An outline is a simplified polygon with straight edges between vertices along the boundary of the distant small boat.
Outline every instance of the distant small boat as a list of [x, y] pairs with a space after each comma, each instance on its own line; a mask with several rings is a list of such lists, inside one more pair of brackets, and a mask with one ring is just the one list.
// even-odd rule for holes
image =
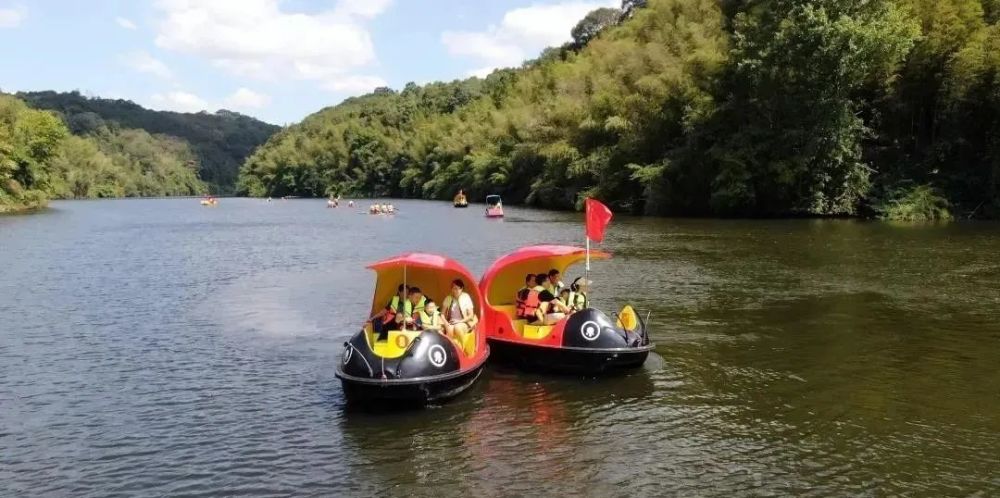
[[486, 199], [487, 208], [485, 213], [486, 217], [496, 218], [503, 217], [504, 214], [501, 197], [498, 195], [489, 195]]
[[468, 208], [468, 202], [464, 193], [461, 189], [453, 200], [453, 204], [455, 208]]
[[218, 201], [216, 198], [212, 197], [208, 197], [201, 200], [200, 203], [203, 206], [208, 206], [213, 207], [218, 205]]

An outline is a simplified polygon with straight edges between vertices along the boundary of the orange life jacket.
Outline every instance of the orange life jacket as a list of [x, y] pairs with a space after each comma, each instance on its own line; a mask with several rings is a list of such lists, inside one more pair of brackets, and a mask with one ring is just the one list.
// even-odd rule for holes
[[533, 317], [536, 311], [540, 306], [539, 293], [537, 290], [532, 289], [527, 292], [527, 295], [517, 301], [516, 308], [516, 313], [518, 318], [527, 319]]

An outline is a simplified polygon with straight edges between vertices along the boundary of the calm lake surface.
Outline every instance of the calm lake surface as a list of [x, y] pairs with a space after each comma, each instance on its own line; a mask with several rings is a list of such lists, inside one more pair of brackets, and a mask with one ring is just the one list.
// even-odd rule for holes
[[334, 370], [344, 341], [356, 330], [368, 311], [374, 280], [365, 263], [411, 249], [444, 253], [464, 262], [476, 275], [506, 251], [532, 242], [582, 243], [582, 215], [509, 208], [506, 220], [485, 220], [480, 205], [458, 211], [446, 203], [400, 201], [396, 217], [361, 216], [360, 209], [326, 209], [323, 200], [273, 201], [224, 198], [214, 210], [187, 199], [59, 202], [43, 214], [0, 218], [0, 495], [86, 496], [291, 495], [499, 496], [828, 495], [1000, 495], [1000, 223], [962, 223], [920, 228], [854, 221], [732, 221], [617, 218], [604, 245], [616, 258], [594, 264], [595, 305], [613, 308], [628, 301], [651, 311], [656, 354], [634, 375], [608, 379], [551, 378], [490, 367], [475, 387], [454, 402], [415, 413], [376, 415], [347, 410]]

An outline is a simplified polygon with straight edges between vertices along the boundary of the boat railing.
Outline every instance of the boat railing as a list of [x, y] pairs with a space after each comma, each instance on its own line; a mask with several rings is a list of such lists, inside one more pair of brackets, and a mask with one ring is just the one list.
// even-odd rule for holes
[[[640, 313], [636, 312], [634, 314], [639, 322], [640, 336], [640, 345], [646, 345], [650, 344], [649, 335], [647, 324], [651, 314], [651, 310], [647, 310], [645, 319], [643, 319]], [[612, 312], [611, 317], [612, 323], [616, 324], [621, 323], [619, 313], [617, 312]], [[626, 342], [627, 340], [627, 334], [626, 336]]]
[[370, 376], [374, 378], [374, 370], [363, 353], [357, 348], [352, 344], [348, 342], [345, 342], [344, 345], [346, 348], [350, 348], [353, 352], [358, 354], [358, 355], [364, 362], [369, 371]]

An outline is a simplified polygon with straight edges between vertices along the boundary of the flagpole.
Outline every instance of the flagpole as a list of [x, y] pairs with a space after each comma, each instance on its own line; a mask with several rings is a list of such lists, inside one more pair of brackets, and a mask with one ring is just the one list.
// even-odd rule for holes
[[[587, 274], [587, 278], [589, 279], [590, 263], [590, 244], [589, 231], [585, 230], [586, 250], [586, 259], [585, 270]], [[587, 227], [588, 217], [590, 205], [585, 199], [585, 227]]]

